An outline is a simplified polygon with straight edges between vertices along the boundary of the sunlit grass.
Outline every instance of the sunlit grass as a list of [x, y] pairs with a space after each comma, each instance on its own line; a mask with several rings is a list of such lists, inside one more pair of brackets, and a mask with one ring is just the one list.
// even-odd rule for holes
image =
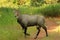
[[[17, 23], [16, 18], [14, 17], [14, 15], [12, 11], [14, 10], [8, 8], [2, 8], [2, 9], [0, 9], [0, 40], [30, 40], [31, 38], [34, 38], [35, 35], [37, 31], [36, 27], [30, 27], [30, 28], [28, 28], [28, 33], [32, 35], [26, 38], [24, 37], [24, 34], [23, 31], [20, 25]], [[48, 37], [46, 37], [45, 36], [41, 40], [54, 40], [57, 37], [59, 38], [60, 35], [57, 35], [60, 32], [60, 26], [57, 27], [56, 29], [53, 29], [51, 33], [50, 32]], [[31, 10], [30, 8], [23, 9], [21, 10], [22, 12], [26, 10], [26, 13], [29, 13]], [[32, 12], [35, 13], [36, 12], [37, 13], [36, 11], [36, 7], [35, 10], [33, 10], [34, 8], [32, 8]], [[27, 9], [29, 9], [30, 11], [27, 11]], [[38, 40], [40, 40], [40, 38], [37, 38]], [[33, 12], [33, 11], [35, 11], [35, 12]], [[23, 7], [22, 7], [23, 8]], [[38, 11], [39, 12], [39, 11]], [[57, 21], [57, 20], [56, 21]]]

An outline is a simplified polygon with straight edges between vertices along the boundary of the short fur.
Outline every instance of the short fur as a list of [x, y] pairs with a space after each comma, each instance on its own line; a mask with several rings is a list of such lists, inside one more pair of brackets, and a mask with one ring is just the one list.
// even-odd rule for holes
[[14, 13], [17, 15], [15, 15], [17, 19], [17, 21], [21, 26], [24, 31], [25, 36], [30, 34], [27, 33], [27, 28], [31, 26], [36, 26], [36, 27], [38, 31], [35, 38], [36, 39], [39, 34], [41, 26], [45, 31], [46, 32], [46, 36], [48, 36], [47, 29], [45, 25], [45, 20], [44, 16], [36, 15], [30, 15], [24, 14], [20, 14], [18, 10], [14, 10]]

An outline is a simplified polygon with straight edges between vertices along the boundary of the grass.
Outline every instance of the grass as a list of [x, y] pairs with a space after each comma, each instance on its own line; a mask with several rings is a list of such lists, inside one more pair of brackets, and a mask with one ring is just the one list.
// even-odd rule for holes
[[[3, 29], [1, 25], [0, 28], [0, 40], [17, 40], [21, 39], [22, 40], [24, 38], [23, 29], [22, 31], [21, 27], [17, 26], [19, 25], [15, 26], [17, 25], [12, 26], [14, 25], [10, 25], [8, 26], [4, 26]], [[33, 29], [35, 28], [30, 28], [29, 30], [28, 28], [28, 33], [32, 34], [31, 33], [33, 34], [35, 30]], [[33, 30], [33, 31], [32, 32], [32, 30]]]
[[[24, 40], [24, 34], [23, 34], [23, 30], [21, 29], [20, 25], [16, 22], [16, 18], [14, 16], [12, 11], [12, 9], [7, 9], [7, 8], [4, 8], [2, 9], [0, 8], [0, 40]], [[33, 33], [33, 31], [35, 31], [35, 30], [33, 30], [34, 28], [32, 28], [32, 30], [31, 29], [28, 29], [28, 32], [31, 34], [31, 33]], [[33, 31], [32, 30], [33, 30]], [[30, 33], [31, 32], [31, 33]]]
[[[7, 26], [3, 28], [0, 27], [0, 40], [28, 40], [29, 38], [29, 40], [33, 39], [37, 31], [35, 27], [32, 27], [28, 28], [28, 33], [30, 33], [32, 35], [26, 38], [24, 36], [23, 31], [19, 25], [15, 26], [14, 24], [14, 26], [10, 25], [8, 26]], [[59, 35], [58, 32], [53, 32], [48, 34], [50, 35], [47, 37], [44, 36], [43, 38], [39, 38], [39, 37], [36, 39], [41, 40], [39, 39], [44, 40], [55, 40], [56, 37], [57, 39], [60, 40], [59, 37], [60, 37], [60, 33]], [[40, 36], [41, 36], [41, 35], [40, 34]]]
[[[32, 35], [26, 38], [24, 36], [23, 31], [21, 27], [16, 21], [16, 19], [13, 14], [12, 9], [6, 9], [8, 8], [3, 9], [5, 8], [1, 9], [0, 7], [0, 40], [32, 40], [34, 37], [37, 31], [35, 27], [32, 27], [28, 28], [28, 33], [30, 33]], [[60, 35], [56, 35], [59, 33], [57, 32], [51, 32], [53, 33], [49, 33], [49, 37], [45, 37], [45, 35], [41, 40], [55, 40], [56, 36], [58, 39], [60, 36]], [[38, 40], [40, 40], [40, 39], [39, 37]], [[59, 38], [58, 40], [60, 40]], [[60, 30], [59, 29], [59, 31], [60, 31]]]

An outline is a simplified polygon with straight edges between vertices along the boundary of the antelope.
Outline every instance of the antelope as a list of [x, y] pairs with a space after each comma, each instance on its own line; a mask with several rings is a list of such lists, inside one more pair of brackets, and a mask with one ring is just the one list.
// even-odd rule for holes
[[31, 35], [27, 33], [27, 28], [31, 26], [33, 27], [37, 26], [36, 27], [38, 31], [35, 37], [35, 39], [36, 39], [40, 32], [41, 27], [42, 28], [45, 30], [46, 36], [47, 38], [48, 34], [47, 31], [47, 27], [45, 25], [45, 20], [44, 16], [36, 15], [32, 15], [24, 14], [20, 14], [19, 10], [16, 10], [15, 8], [14, 13], [16, 18], [18, 23], [19, 23], [24, 31], [24, 35], [27, 36]]

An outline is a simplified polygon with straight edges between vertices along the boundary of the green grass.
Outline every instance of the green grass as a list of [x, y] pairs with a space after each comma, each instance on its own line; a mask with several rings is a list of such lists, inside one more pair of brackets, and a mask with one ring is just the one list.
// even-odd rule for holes
[[[24, 34], [23, 34], [23, 31], [19, 24], [17, 23], [16, 18], [14, 16], [12, 11], [12, 9], [8, 9], [8, 8], [2, 8], [2, 9], [0, 8], [0, 40], [22, 40], [22, 39], [24, 40]], [[35, 28], [32, 28], [32, 30], [31, 29], [28, 29], [28, 33], [30, 33], [30, 34], [33, 33], [33, 31], [35, 31], [35, 30], [33, 30], [33, 29], [35, 29]], [[30, 33], [30, 32], [32, 32]], [[33, 30], [33, 31], [32, 30]]]
[[[0, 7], [0, 40], [29, 40], [33, 38], [34, 38], [35, 35], [37, 31], [35, 27], [32, 27], [28, 28], [28, 33], [30, 33], [32, 35], [26, 38], [24, 36], [23, 31], [20, 25], [16, 22], [16, 17], [15, 19], [14, 15], [12, 11], [14, 11], [10, 8], [3, 8], [1, 9]], [[60, 35], [56, 35], [59, 33], [54, 32], [56, 33], [49, 33], [49, 37], [43, 37], [41, 40], [54, 40], [55, 37], [59, 37]], [[25, 9], [24, 10], [22, 9], [21, 11], [24, 11]], [[38, 40], [40, 40], [40, 39], [39, 37]], [[35, 9], [34, 11], [36, 11]], [[28, 12], [29, 14], [29, 11]]]
[[[0, 40], [17, 40], [22, 39], [20, 40], [24, 39], [24, 36], [23, 31], [19, 25], [15, 26], [17, 25], [12, 26], [14, 25], [10, 25], [8, 26], [3, 26], [5, 27], [1, 26], [0, 27]], [[31, 35], [31, 32], [33, 36], [33, 32], [34, 33], [36, 29], [34, 28], [29, 28], [28, 30], [28, 34], [29, 32]], [[3, 28], [2, 29], [2, 27], [3, 27]], [[32, 30], [33, 30], [33, 31], [32, 32]]]
[[[28, 28], [28, 33], [32, 34], [28, 37], [26, 38], [25, 38], [23, 33], [23, 29], [22, 31], [21, 26], [17, 25], [8, 25], [10, 26], [6, 26], [2, 28], [0, 25], [0, 40], [28, 40], [29, 38], [29, 40], [33, 38], [34, 38], [35, 35], [37, 31], [35, 27], [32, 27]], [[39, 37], [36, 39], [41, 40], [39, 39], [44, 40], [55, 40], [56, 37], [56, 39], [59, 38], [57, 39], [60, 40], [59, 37], [60, 37], [60, 33], [59, 35], [58, 32], [53, 32], [48, 34], [50, 35], [47, 37], [44, 36], [43, 38], [39, 38]], [[40, 34], [40, 36], [41, 36], [41, 35]]]

